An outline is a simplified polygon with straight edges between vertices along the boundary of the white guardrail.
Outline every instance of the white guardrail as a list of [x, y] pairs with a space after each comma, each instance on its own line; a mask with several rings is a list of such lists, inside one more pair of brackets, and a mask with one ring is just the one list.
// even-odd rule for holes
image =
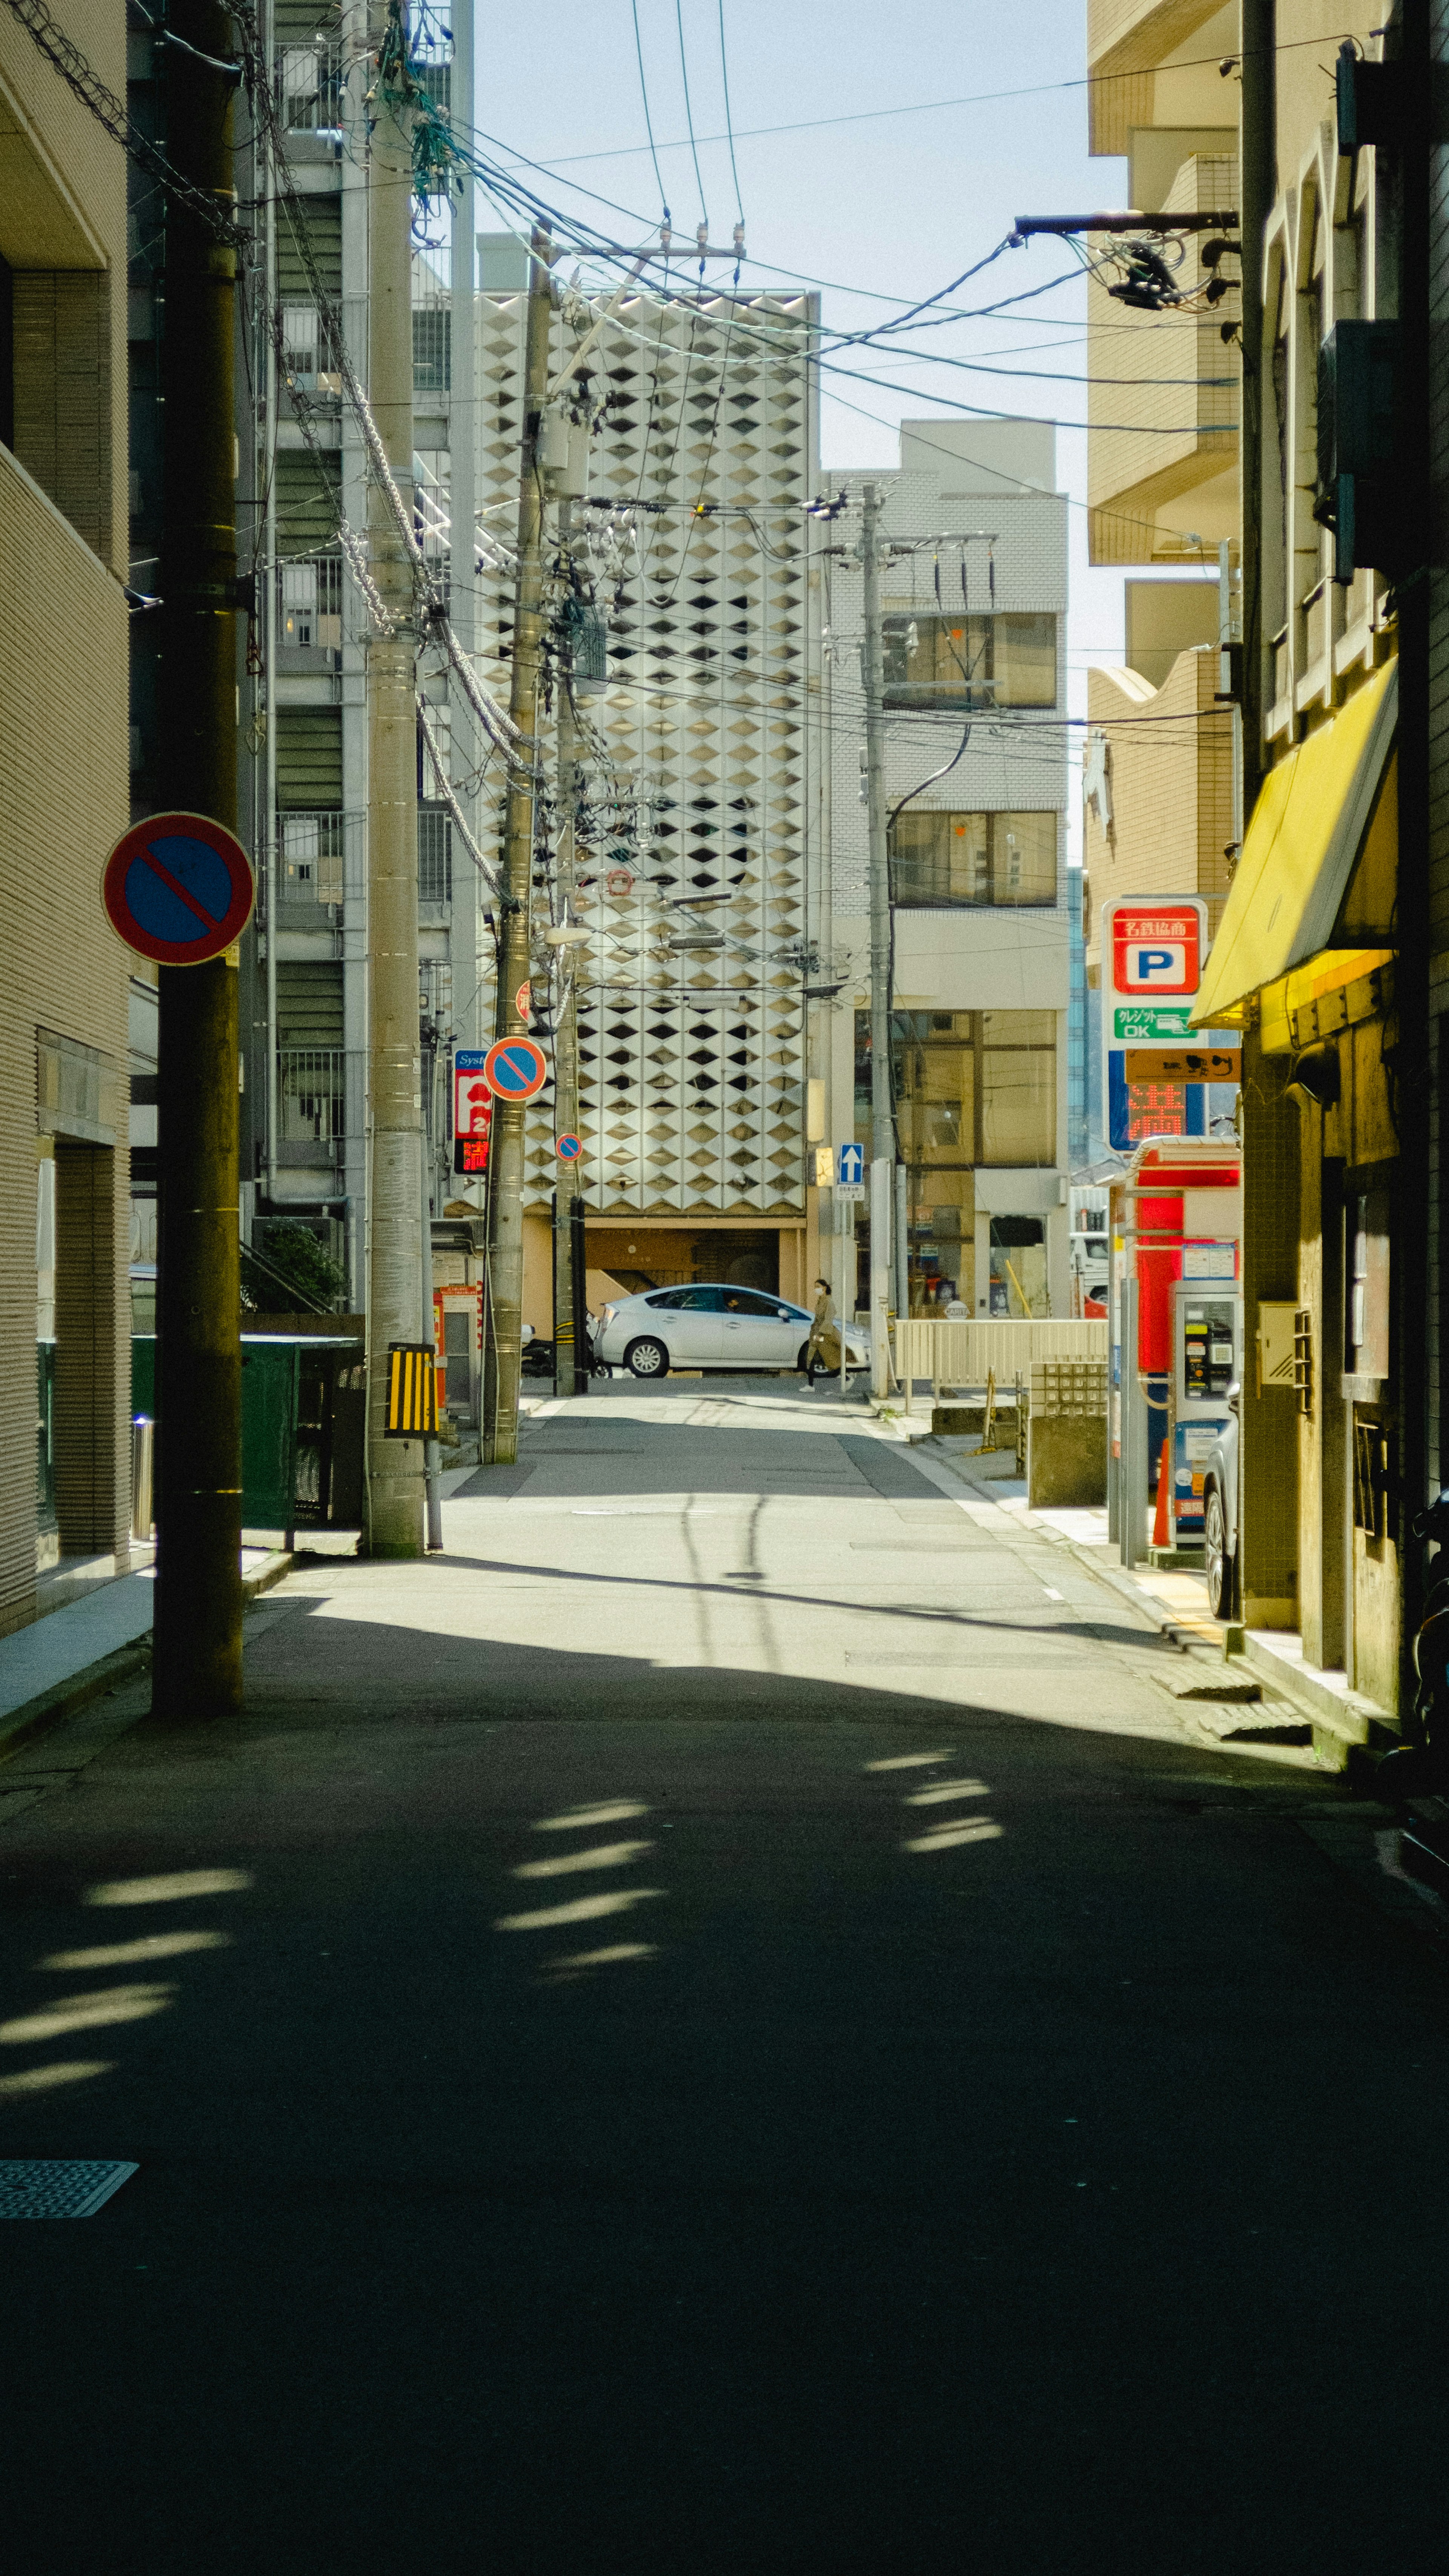
[[913, 1384], [928, 1378], [935, 1398], [945, 1389], [983, 1389], [990, 1374], [1000, 1390], [1012, 1385], [1018, 1373], [1027, 1381], [1034, 1362], [1108, 1359], [1107, 1319], [946, 1319], [918, 1317], [891, 1320], [893, 1366], [909, 1404]]

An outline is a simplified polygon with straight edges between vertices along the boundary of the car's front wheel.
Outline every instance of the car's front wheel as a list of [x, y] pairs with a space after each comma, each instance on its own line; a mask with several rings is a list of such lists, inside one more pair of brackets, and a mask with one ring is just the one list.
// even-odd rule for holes
[[652, 1337], [641, 1337], [630, 1344], [625, 1354], [625, 1364], [631, 1373], [642, 1380], [667, 1376], [669, 1367], [669, 1355], [664, 1343]]
[[1221, 1494], [1215, 1484], [1208, 1487], [1204, 1505], [1204, 1555], [1209, 1606], [1212, 1617], [1220, 1619], [1230, 1618], [1233, 1588], [1233, 1559], [1227, 1549], [1225, 1521]]

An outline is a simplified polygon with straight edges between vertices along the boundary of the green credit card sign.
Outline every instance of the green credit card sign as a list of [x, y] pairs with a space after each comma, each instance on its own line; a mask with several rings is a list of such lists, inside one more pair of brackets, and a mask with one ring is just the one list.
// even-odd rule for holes
[[1116, 1005], [1113, 1009], [1114, 1039], [1117, 1044], [1161, 1043], [1186, 1040], [1200, 1048], [1240, 1044], [1240, 1033], [1234, 1030], [1222, 1032], [1193, 1031], [1190, 1026], [1191, 1005]]

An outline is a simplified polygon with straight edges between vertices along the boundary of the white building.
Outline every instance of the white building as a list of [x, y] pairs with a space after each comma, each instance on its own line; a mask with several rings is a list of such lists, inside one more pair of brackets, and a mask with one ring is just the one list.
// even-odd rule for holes
[[[863, 580], [858, 554], [861, 486], [873, 479], [882, 502], [886, 790], [892, 851], [894, 1056], [899, 1157], [907, 1167], [910, 1308], [924, 1312], [956, 1293], [974, 1314], [1069, 1313], [1067, 1204], [1069, 933], [1065, 883], [1067, 503], [1055, 490], [1054, 431], [1038, 421], [903, 422], [899, 470], [825, 472], [826, 487], [848, 492], [851, 506], [829, 531], [843, 546], [830, 567], [823, 704], [831, 748], [829, 911], [821, 952], [836, 999], [820, 1006], [811, 1067], [827, 1081], [830, 1138], [870, 1141], [868, 833], [864, 799]], [[840, 1261], [827, 1200], [820, 1211], [822, 1260]], [[863, 1265], [854, 1291], [838, 1276], [835, 1285], [865, 1305]], [[949, 774], [913, 794], [949, 761]]]
[[[819, 870], [819, 741], [809, 676], [816, 660], [812, 558], [830, 533], [806, 515], [818, 488], [814, 297], [700, 291], [689, 266], [632, 293], [603, 328], [566, 398], [588, 450], [587, 496], [573, 500], [569, 549], [580, 600], [607, 625], [607, 683], [580, 697], [577, 922], [593, 934], [578, 967], [580, 1112], [589, 1268], [632, 1286], [727, 1279], [799, 1297], [807, 1285], [804, 1125], [805, 981]], [[517, 520], [527, 260], [521, 244], [505, 235], [479, 240], [477, 508], [480, 532], [509, 546]], [[558, 652], [570, 580], [550, 505], [546, 551], [555, 689], [539, 714], [545, 788], [535, 826], [534, 996], [548, 992], [549, 951], [541, 939], [557, 900], [549, 859], [562, 823], [555, 734]], [[557, 1180], [551, 1093], [541, 1093], [526, 1134], [525, 1320], [550, 1331], [549, 1205]], [[505, 566], [479, 574], [478, 673], [499, 701], [508, 702], [513, 601], [512, 572]], [[563, 296], [552, 326], [556, 376], [609, 302]], [[495, 847], [503, 802], [490, 772], [480, 837]], [[482, 1006], [491, 1026], [493, 988], [486, 954]]]

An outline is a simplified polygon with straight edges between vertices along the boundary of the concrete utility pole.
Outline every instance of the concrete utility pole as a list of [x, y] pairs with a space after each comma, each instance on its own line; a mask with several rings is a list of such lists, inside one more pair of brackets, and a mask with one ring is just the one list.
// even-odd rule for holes
[[[576, 1311], [574, 1243], [574, 1171], [559, 1163], [553, 1240], [554, 1282], [555, 1396], [562, 1398], [587, 1390], [587, 1375], [580, 1372], [582, 1319]], [[571, 646], [559, 660], [556, 732], [559, 827], [556, 859], [559, 926], [573, 927], [577, 860], [576, 833], [578, 748], [573, 691], [573, 660]], [[565, 942], [556, 952], [559, 997], [553, 1016], [555, 1131], [558, 1136], [578, 1132], [579, 1111], [576, 984], [579, 964], [578, 947]], [[565, 497], [559, 504], [559, 548], [567, 576], [572, 538], [572, 499]]]
[[[391, 628], [371, 637], [367, 649], [368, 753], [369, 1084], [371, 1108], [371, 1183], [369, 1197], [368, 1399], [365, 1548], [371, 1556], [409, 1558], [423, 1554], [423, 1443], [386, 1437], [389, 1344], [431, 1339], [431, 1316], [420, 1320], [422, 1157], [417, 910], [417, 815], [414, 580], [408, 551], [385, 493], [374, 474], [368, 485], [369, 564]], [[412, 181], [411, 111], [390, 101], [377, 79], [367, 187], [369, 319], [368, 400], [392, 475], [406, 505], [413, 495], [411, 255]], [[387, 28], [387, 10], [374, 4], [369, 21], [372, 48], [380, 52]]]
[[872, 1122], [870, 1212], [870, 1325], [872, 1394], [882, 1398], [890, 1388], [888, 1325], [894, 1149], [890, 1055], [890, 895], [884, 769], [883, 663], [878, 486], [869, 481], [863, 485], [862, 558], [864, 577], [866, 752], [871, 942], [870, 1012], [872, 1071]]
[[1240, 175], [1241, 255], [1241, 631], [1243, 772], [1243, 810], [1250, 818], [1262, 778], [1264, 690], [1266, 683], [1262, 603], [1262, 543], [1264, 452], [1264, 318], [1262, 272], [1266, 232], [1276, 193], [1276, 0], [1240, 0], [1241, 92]]
[[[541, 652], [542, 549], [545, 492], [536, 447], [548, 386], [552, 245], [545, 230], [534, 228], [525, 346], [524, 424], [518, 531], [518, 568], [511, 664], [510, 713], [517, 732], [514, 766], [510, 769], [501, 898], [495, 1036], [526, 1034], [516, 998], [529, 976], [529, 925], [533, 855], [537, 700]], [[484, 1366], [484, 1463], [511, 1464], [516, 1461], [522, 1322], [523, 1247], [522, 1226], [525, 1104], [494, 1103], [490, 1151]]]
[[[158, 1545], [154, 1622], [153, 1711], [187, 1721], [234, 1712], [242, 1702], [238, 1069], [238, 979], [235, 952], [198, 967], [160, 967], [158, 1082], [159, 1197], [157, 1499]], [[169, 804], [237, 828], [235, 443], [233, 401], [235, 255], [173, 198], [166, 207], [167, 326], [163, 339], [164, 479], [158, 691], [159, 769]], [[176, 168], [229, 214], [233, 209], [232, 82], [208, 60], [231, 55], [231, 17], [215, 0], [173, 0], [167, 25], [183, 42], [163, 47], [167, 151]]]

